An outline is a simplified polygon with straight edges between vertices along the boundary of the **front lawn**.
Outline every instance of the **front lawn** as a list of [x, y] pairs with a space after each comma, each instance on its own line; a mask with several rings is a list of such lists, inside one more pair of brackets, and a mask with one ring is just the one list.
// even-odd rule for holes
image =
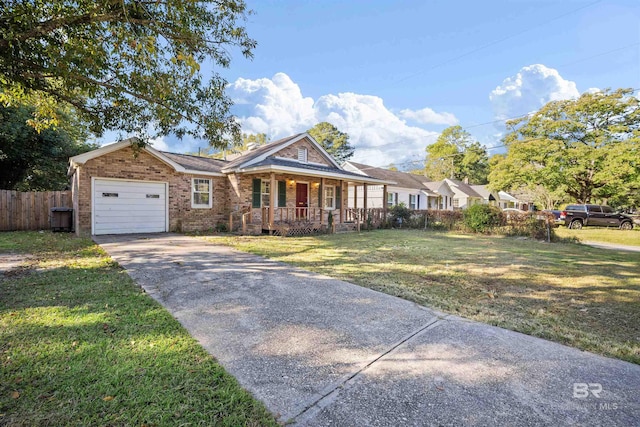
[[339, 278], [450, 313], [548, 339], [601, 354], [640, 364], [640, 253], [602, 250], [571, 243], [548, 244], [524, 239], [452, 234], [413, 230], [382, 230], [357, 234], [350, 233], [301, 238], [212, 236], [207, 238], [214, 242], [230, 245], [241, 250], [265, 256], [313, 271]]
[[17, 426], [208, 426], [212, 425], [249, 426], [278, 425], [266, 409], [249, 394], [159, 305], [137, 287], [122, 269], [91, 241], [63, 234], [21, 233], [0, 233], [0, 254], [9, 252], [32, 254], [24, 267], [0, 276], [0, 425]]
[[622, 230], [614, 228], [587, 227], [577, 230], [569, 229], [565, 226], [561, 226], [555, 229], [556, 235], [562, 238], [572, 238], [581, 241], [585, 241], [609, 243], [636, 246], [640, 246], [640, 226], [635, 225], [633, 230]]

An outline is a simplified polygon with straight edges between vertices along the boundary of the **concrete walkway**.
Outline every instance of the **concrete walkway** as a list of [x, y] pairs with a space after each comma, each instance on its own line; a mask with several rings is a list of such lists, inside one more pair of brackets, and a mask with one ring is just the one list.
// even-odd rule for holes
[[640, 425], [640, 366], [587, 353], [533, 337], [439, 313], [410, 302], [327, 277], [181, 235], [164, 234], [141, 236], [100, 236], [95, 239], [153, 297], [165, 306], [238, 381], [264, 403], [280, 420], [306, 426], [344, 426], [503, 425], [507, 426], [558, 425]]
[[587, 241], [582, 242], [582, 244], [602, 249], [616, 250], [623, 251], [640, 252], [640, 246], [624, 245], [620, 244], [600, 242]]

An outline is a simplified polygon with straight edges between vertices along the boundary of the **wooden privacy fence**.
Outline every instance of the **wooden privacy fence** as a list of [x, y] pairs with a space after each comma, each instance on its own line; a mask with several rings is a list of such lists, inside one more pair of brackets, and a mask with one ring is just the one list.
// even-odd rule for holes
[[37, 230], [46, 229], [50, 229], [50, 209], [56, 207], [72, 207], [72, 197], [70, 191], [28, 192], [21, 192], [6, 190], [0, 190], [0, 231]]

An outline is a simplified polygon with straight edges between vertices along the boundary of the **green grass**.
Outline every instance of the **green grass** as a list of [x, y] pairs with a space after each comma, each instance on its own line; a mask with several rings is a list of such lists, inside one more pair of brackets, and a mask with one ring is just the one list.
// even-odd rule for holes
[[579, 241], [587, 241], [609, 243], [636, 246], [640, 246], [640, 226], [636, 225], [633, 230], [622, 230], [614, 228], [586, 227], [579, 230], [568, 229], [567, 227], [561, 226], [555, 229], [556, 235], [562, 238], [566, 238], [575, 239]]
[[381, 230], [360, 234], [352, 233], [300, 238], [229, 236], [207, 237], [213, 242], [230, 245], [241, 250], [265, 256], [313, 271], [339, 278], [450, 313], [544, 338], [590, 351], [640, 364], [640, 253], [601, 250], [573, 243], [558, 243], [548, 244], [530, 240], [473, 235], [461, 235], [413, 230]]
[[31, 255], [25, 267], [0, 277], [0, 425], [19, 426], [181, 426], [251, 426], [278, 425], [270, 413], [247, 392], [159, 305], [137, 287], [120, 267], [91, 241], [62, 234], [17, 232], [0, 234], [0, 253], [23, 253]]

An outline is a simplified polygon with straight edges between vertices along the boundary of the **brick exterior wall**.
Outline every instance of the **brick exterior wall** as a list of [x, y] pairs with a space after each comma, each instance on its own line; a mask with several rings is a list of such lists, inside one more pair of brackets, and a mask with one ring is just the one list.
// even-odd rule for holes
[[[235, 175], [229, 175], [230, 187], [230, 207], [232, 211], [239, 210], [243, 208], [252, 206], [253, 179], [260, 179], [270, 181], [270, 174], [266, 173], [261, 174]], [[308, 184], [308, 207], [315, 208], [319, 207], [319, 187], [321, 182], [321, 178], [308, 176], [284, 174], [275, 174], [276, 181], [286, 181], [286, 207], [292, 208], [296, 207], [296, 182], [303, 182]], [[259, 224], [262, 220], [261, 216], [263, 211], [259, 208], [254, 208], [252, 212], [252, 219], [254, 224]], [[339, 180], [331, 179], [325, 179], [325, 186], [331, 185], [335, 187], [337, 193], [337, 187], [341, 185]], [[334, 216], [338, 215], [338, 211], [335, 211]]]
[[[91, 177], [126, 179], [145, 181], [153, 181], [168, 182], [169, 226], [170, 231], [185, 232], [210, 229], [215, 227], [218, 222], [228, 222], [229, 204], [229, 184], [226, 177], [213, 177], [178, 173], [172, 168], [146, 152], [142, 151], [135, 158], [133, 151], [128, 147], [88, 161], [77, 169], [73, 178], [75, 218], [75, 225], [76, 233], [83, 235], [91, 234], [91, 220], [92, 198]], [[192, 178], [212, 179], [213, 192], [212, 208], [191, 208], [191, 186]]]
[[[91, 234], [92, 200], [91, 178], [111, 178], [128, 180], [168, 182], [169, 231], [185, 232], [196, 231], [205, 231], [213, 228], [219, 223], [228, 223], [230, 213], [252, 205], [253, 178], [270, 180], [270, 174], [231, 174], [224, 177], [215, 177], [178, 173], [170, 166], [144, 151], [139, 152], [135, 157], [132, 148], [127, 147], [90, 160], [78, 167], [72, 179], [75, 231], [80, 235]], [[285, 174], [275, 174], [276, 181], [286, 181], [286, 207], [292, 208], [296, 207], [296, 182], [304, 182], [308, 184], [308, 207], [319, 208], [319, 190], [321, 179], [317, 177]], [[212, 208], [191, 208], [192, 178], [212, 179]], [[308, 161], [328, 165], [323, 155], [307, 140], [304, 139], [276, 153], [275, 156], [296, 159], [298, 147], [306, 147], [308, 151]], [[261, 224], [261, 209], [253, 209], [253, 224]], [[325, 179], [325, 185], [341, 186], [340, 180]], [[347, 203], [344, 197], [346, 193], [343, 188], [343, 203]], [[333, 215], [338, 215], [338, 210]]]

